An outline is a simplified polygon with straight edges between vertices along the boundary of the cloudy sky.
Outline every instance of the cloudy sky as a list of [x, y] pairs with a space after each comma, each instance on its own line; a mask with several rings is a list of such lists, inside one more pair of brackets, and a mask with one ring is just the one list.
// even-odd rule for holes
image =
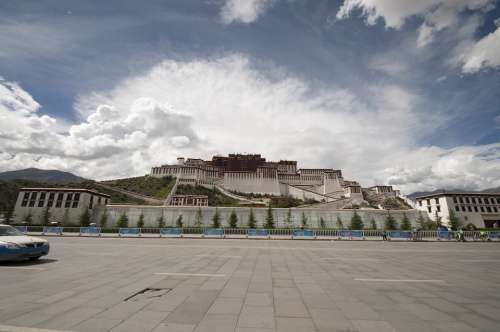
[[92, 179], [105, 179], [146, 174], [152, 166], [173, 162], [177, 156], [209, 158], [213, 155], [236, 152], [261, 153], [269, 160], [296, 159], [301, 167], [330, 167], [342, 169], [346, 178], [360, 181], [365, 186], [380, 183], [392, 184], [406, 192], [439, 188], [483, 189], [500, 185], [500, 3], [494, 0], [165, 0], [139, 2], [122, 0], [116, 1], [28, 1], [2, 0], [0, 4], [0, 171], [31, 167], [66, 170]]

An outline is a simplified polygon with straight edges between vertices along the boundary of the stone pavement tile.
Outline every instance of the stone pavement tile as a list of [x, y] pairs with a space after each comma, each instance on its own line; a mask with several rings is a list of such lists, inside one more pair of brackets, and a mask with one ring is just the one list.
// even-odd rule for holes
[[474, 313], [461, 313], [460, 316], [460, 320], [473, 327], [481, 331], [494, 332], [499, 332], [499, 322], [488, 319], [485, 317], [478, 315]]
[[295, 288], [290, 288], [274, 287], [273, 289], [273, 293], [275, 298], [290, 299], [300, 299], [301, 295], [299, 291]]
[[331, 298], [324, 294], [316, 294], [312, 295], [303, 295], [303, 300], [306, 305], [309, 309], [337, 309], [338, 307], [334, 301]]
[[432, 322], [433, 326], [437, 327], [440, 331], [447, 332], [479, 332], [480, 330], [474, 328], [462, 322]]
[[185, 324], [165, 323], [161, 323], [152, 331], [155, 332], [192, 332], [196, 327], [196, 325], [190, 324]]
[[281, 279], [273, 278], [273, 287], [295, 287], [295, 285], [292, 279]]
[[264, 307], [244, 306], [239, 316], [238, 327], [262, 328], [273, 329], [275, 328], [274, 315], [274, 310], [272, 306]]
[[245, 301], [245, 305], [248, 306], [272, 306], [273, 304], [273, 298], [271, 293], [250, 293], [250, 292], [246, 294]]
[[268, 281], [257, 282], [251, 281], [248, 288], [248, 292], [255, 292], [253, 293], [263, 292], [267, 293], [268, 292], [272, 292], [273, 288], [272, 283], [272, 281], [266, 282]]
[[142, 310], [133, 315], [132, 316], [113, 328], [111, 331], [132, 331], [130, 332], [139, 331], [152, 331], [155, 327], [159, 325], [162, 320], [164, 320], [168, 313], [159, 312], [153, 311]]
[[281, 317], [277, 317], [276, 320], [277, 327], [276, 332], [307, 332], [311, 331], [311, 332], [315, 331], [315, 327], [313, 321], [309, 318], [295, 318]]
[[27, 327], [31, 327], [35, 326], [40, 323], [54, 317], [54, 315], [50, 314], [42, 313], [38, 311], [33, 311], [35, 312], [30, 312], [5, 321], [6, 324], [10, 325]]
[[214, 302], [207, 313], [212, 314], [233, 314], [237, 315], [240, 313], [243, 302], [243, 299], [239, 298], [217, 298]]
[[220, 290], [224, 288], [227, 281], [227, 279], [221, 279], [223, 278], [219, 279], [210, 279], [208, 280], [203, 284], [199, 287], [199, 290]]
[[481, 315], [483, 315], [493, 320], [500, 321], [500, 308], [485, 304], [467, 304], [466, 306], [471, 309], [477, 313]]
[[344, 302], [346, 303], [337, 304], [343, 313], [350, 319], [373, 320], [378, 320], [380, 317], [378, 313], [374, 311], [371, 307], [361, 302]]
[[166, 323], [189, 324], [198, 324], [203, 318], [214, 301], [217, 296], [217, 291], [199, 291], [190, 296], [171, 313], [164, 322]]
[[269, 329], [251, 328], [241, 327], [237, 327], [235, 331], [236, 332], [275, 332], [275, 330], [273, 329]]
[[211, 314], [207, 314], [194, 330], [196, 332], [232, 332], [235, 330], [238, 318], [238, 315], [225, 315]]
[[275, 312], [276, 316], [289, 317], [309, 317], [309, 312], [304, 304], [301, 299], [288, 299], [276, 298], [274, 302]]
[[78, 307], [66, 312], [57, 315], [52, 318], [41, 323], [36, 325], [39, 328], [51, 329], [64, 330], [69, 330], [73, 326], [77, 325], [81, 322], [86, 320], [94, 316], [104, 310], [101, 308], [95, 308], [84, 306], [86, 307]]
[[72, 327], [71, 330], [85, 332], [90, 332], [88, 331], [97, 332], [104, 332], [108, 331], [114, 327], [122, 322], [122, 320], [118, 319], [93, 318], [86, 320], [77, 325]]
[[49, 304], [68, 298], [75, 294], [75, 292], [73, 291], [61, 291], [63, 292], [58, 292], [55, 294], [50, 296], [44, 297], [43, 298], [38, 300], [37, 302]]
[[387, 322], [386, 321], [382, 321], [360, 320], [354, 320], [352, 322], [355, 328], [360, 332], [397, 332], [397, 330]]
[[353, 329], [353, 325], [351, 323], [343, 313], [342, 311], [334, 309], [310, 309], [311, 315], [315, 325], [318, 330], [342, 330], [348, 331]]
[[175, 294], [171, 294], [167, 293], [165, 296], [158, 299], [145, 306], [144, 309], [147, 310], [154, 311], [169, 312], [173, 311], [188, 298], [188, 295]]
[[180, 284], [182, 281], [183, 280], [167, 278], [165, 279], [157, 282], [153, 285], [147, 287], [160, 288], [173, 288]]
[[119, 303], [123, 302], [124, 298], [120, 295], [114, 294], [107, 294], [104, 296], [98, 297], [89, 301], [85, 302], [85, 306], [91, 307], [95, 307], [105, 309], [107, 309], [116, 305]]
[[421, 301], [441, 311], [448, 313], [455, 313], [470, 312], [470, 310], [465, 306], [459, 305], [445, 300], [440, 298], [424, 298], [426, 299], [421, 299]]
[[219, 296], [222, 297], [237, 297], [244, 298], [248, 288], [248, 279], [230, 279], [222, 290]]
[[141, 310], [147, 303], [143, 302], [122, 302], [98, 314], [95, 318], [114, 319], [118, 319], [122, 320], [126, 319], [135, 313]]
[[414, 314], [420, 318], [427, 321], [456, 321], [456, 318], [453, 317], [436, 309], [429, 306], [425, 304], [417, 303], [411, 303], [407, 304], [401, 304], [401, 307], [410, 312]]
[[0, 311], [0, 321], [6, 321], [9, 319], [14, 318], [21, 315], [29, 312], [35, 310], [42, 308], [47, 306], [45, 304], [25, 302], [20, 302], [22, 303], [17, 303], [13, 304], [10, 306], [5, 308]]

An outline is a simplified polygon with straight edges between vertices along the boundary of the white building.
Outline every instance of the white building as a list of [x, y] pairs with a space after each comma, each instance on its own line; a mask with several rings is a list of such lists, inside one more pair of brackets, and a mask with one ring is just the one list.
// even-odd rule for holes
[[49, 213], [49, 221], [63, 223], [77, 224], [80, 216], [88, 208], [92, 216], [94, 208], [107, 205], [111, 196], [87, 189], [61, 188], [21, 188], [15, 206], [13, 220], [18, 223], [22, 222], [31, 217], [32, 222], [36, 224], [41, 224], [43, 214], [47, 209]]
[[378, 195], [382, 195], [388, 198], [392, 197], [393, 198], [394, 198], [400, 195], [400, 191], [398, 190], [394, 190], [392, 186], [386, 185], [377, 185], [368, 188], [368, 191], [372, 192]]
[[313, 199], [324, 202], [329, 202], [347, 197], [362, 202], [362, 193], [356, 188], [350, 187], [346, 189], [341, 170], [329, 168], [313, 169], [297, 168], [297, 161], [283, 160], [276, 162], [267, 161], [259, 154], [251, 155], [231, 154], [227, 156], [215, 156], [209, 161], [191, 158], [186, 159], [182, 157], [178, 158], [176, 165], [165, 165], [152, 168], [150, 175], [154, 177], [172, 176], [177, 178], [179, 184], [187, 184], [213, 186], [217, 186], [233, 192], [267, 194], [274, 195], [288, 195], [301, 199]]
[[450, 209], [458, 217], [463, 225], [471, 223], [480, 228], [485, 228], [500, 227], [500, 193], [448, 192], [444, 192], [417, 197], [415, 206], [418, 210], [426, 212], [429, 218], [435, 221], [440, 217], [443, 225], [449, 225]]

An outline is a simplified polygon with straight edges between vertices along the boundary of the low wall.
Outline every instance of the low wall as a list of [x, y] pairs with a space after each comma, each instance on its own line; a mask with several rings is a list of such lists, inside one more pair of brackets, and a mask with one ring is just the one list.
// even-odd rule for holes
[[[355, 211], [361, 216], [366, 228], [370, 228], [370, 222], [373, 217], [379, 229], [382, 229], [388, 212], [383, 210], [329, 210], [310, 208], [277, 208], [272, 209], [274, 221], [276, 227], [300, 227], [303, 213], [307, 219], [307, 227], [319, 227], [320, 218], [324, 219], [327, 228], [337, 228], [337, 217], [339, 217], [346, 228], [350, 225], [350, 221], [352, 216]], [[129, 227], [135, 226], [141, 214], [145, 215], [144, 216], [145, 227], [158, 227], [158, 218], [163, 215], [166, 226], [174, 226], [177, 218], [181, 214], [184, 226], [194, 226], [196, 219], [197, 207], [146, 206], [132, 205], [110, 205], [95, 210], [94, 220], [98, 221], [102, 213], [106, 212], [108, 216], [108, 220], [107, 227], [116, 226], [116, 222], [122, 214], [126, 214], [129, 220]], [[246, 227], [251, 208], [241, 207], [219, 207], [218, 210], [222, 227], [228, 226], [229, 217], [233, 209], [238, 217], [238, 227]], [[396, 220], [399, 226], [404, 213], [415, 226], [418, 215], [418, 211], [414, 210], [391, 210], [391, 214]], [[212, 218], [216, 211], [216, 207], [201, 207], [203, 225], [208, 226], [212, 225]], [[265, 222], [267, 214], [267, 208], [252, 208], [258, 226], [262, 227]], [[292, 224], [290, 225], [286, 222], [289, 211], [291, 215]]]

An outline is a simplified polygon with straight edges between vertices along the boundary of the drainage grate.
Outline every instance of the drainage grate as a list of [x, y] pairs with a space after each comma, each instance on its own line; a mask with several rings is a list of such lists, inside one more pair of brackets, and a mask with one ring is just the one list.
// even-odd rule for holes
[[146, 288], [142, 290], [133, 294], [125, 299], [124, 302], [129, 302], [148, 301], [156, 299], [161, 297], [165, 295], [170, 291], [173, 290], [170, 288]]

